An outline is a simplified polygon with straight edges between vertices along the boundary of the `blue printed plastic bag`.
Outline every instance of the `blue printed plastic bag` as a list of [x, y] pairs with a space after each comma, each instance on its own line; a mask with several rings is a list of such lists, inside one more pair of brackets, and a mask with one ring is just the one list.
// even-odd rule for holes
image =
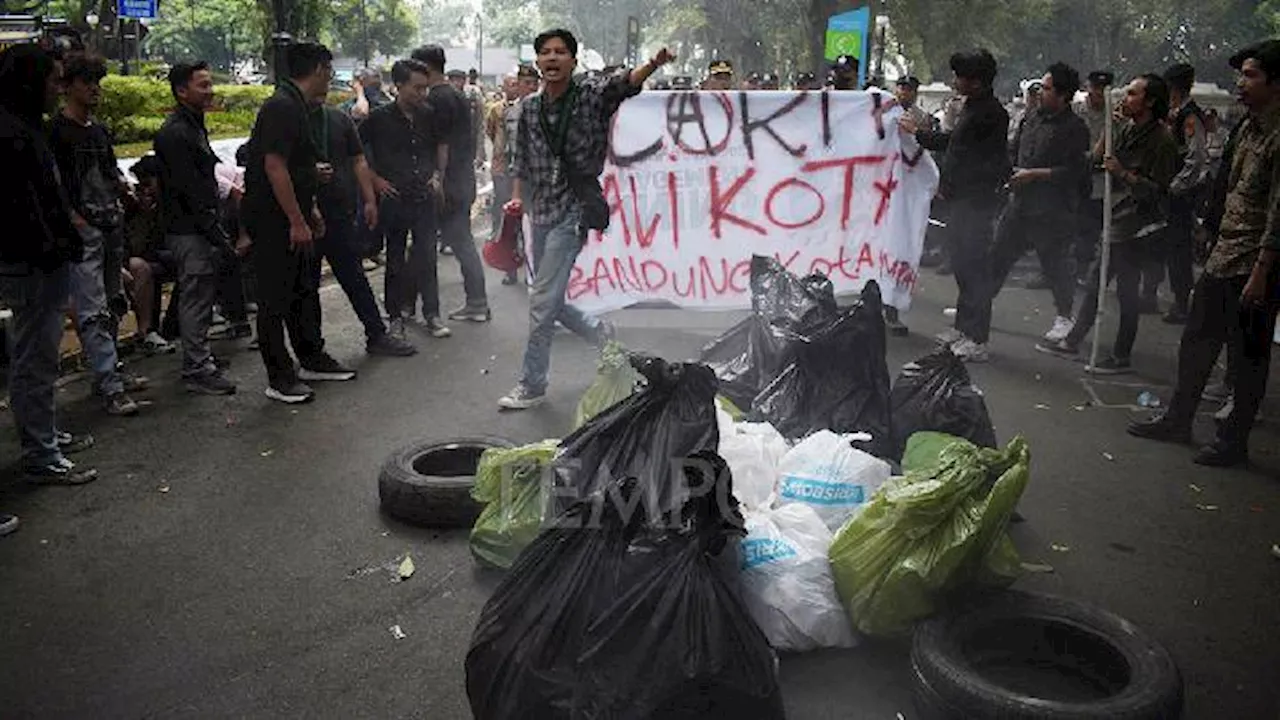
[[821, 431], [805, 439], [790, 450], [781, 460], [778, 487], [778, 504], [797, 503], [812, 507], [831, 531], [836, 531], [890, 478], [891, 470], [887, 463], [852, 446], [853, 436]]

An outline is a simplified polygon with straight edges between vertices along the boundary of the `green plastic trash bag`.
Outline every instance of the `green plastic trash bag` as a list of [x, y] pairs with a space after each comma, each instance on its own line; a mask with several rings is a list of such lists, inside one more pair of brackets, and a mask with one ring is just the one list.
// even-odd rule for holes
[[931, 431], [920, 431], [909, 436], [902, 459], [901, 467], [904, 474], [914, 471], [927, 471], [937, 466], [941, 459], [942, 451], [955, 442], [965, 443], [969, 442], [962, 438], [944, 433]]
[[[940, 450], [937, 463], [890, 481], [876, 493], [860, 514], [840, 529], [828, 553], [839, 596], [856, 629], [870, 635], [893, 635], [907, 631], [913, 623], [933, 613], [939, 603], [951, 595], [977, 585], [998, 586], [1010, 584], [1020, 573], [1019, 557], [1006, 533], [1008, 521], [1029, 479], [1029, 453], [1025, 440], [1018, 436], [1005, 450], [981, 449], [957, 437]], [[999, 475], [993, 485], [988, 480], [992, 474]]]
[[633, 394], [637, 388], [643, 381], [643, 377], [631, 364], [625, 348], [616, 341], [609, 341], [602, 351], [596, 378], [581, 398], [575, 412], [572, 429], [576, 431], [597, 415]]
[[479, 461], [471, 494], [476, 501], [485, 505], [471, 532], [470, 547], [473, 555], [483, 564], [504, 569], [510, 568], [516, 558], [536, 537], [541, 529], [545, 505], [543, 486], [544, 470], [550, 465], [559, 445], [558, 439], [545, 441], [512, 449], [493, 448], [485, 451]]

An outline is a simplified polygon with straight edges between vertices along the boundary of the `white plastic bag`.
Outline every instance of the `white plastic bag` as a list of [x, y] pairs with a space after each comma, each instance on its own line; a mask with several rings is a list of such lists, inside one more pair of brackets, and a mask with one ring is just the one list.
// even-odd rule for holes
[[780, 461], [789, 449], [788, 443], [772, 425], [765, 423], [730, 423], [720, 422], [720, 438], [719, 453], [729, 466], [733, 479], [733, 491], [744, 512], [768, 508], [773, 502]]
[[779, 650], [801, 652], [819, 648], [854, 647], [856, 639], [849, 619], [837, 596], [827, 556], [833, 536], [822, 520], [810, 506], [792, 503], [776, 509], [746, 514], [747, 536], [742, 542], [743, 573], [741, 579], [744, 599], [756, 622], [774, 647]]
[[832, 532], [837, 531], [874, 492], [890, 478], [891, 470], [887, 463], [850, 445], [851, 435], [843, 436], [824, 430], [810, 436], [795, 446], [783, 458], [779, 466], [778, 503], [798, 502], [813, 507]]

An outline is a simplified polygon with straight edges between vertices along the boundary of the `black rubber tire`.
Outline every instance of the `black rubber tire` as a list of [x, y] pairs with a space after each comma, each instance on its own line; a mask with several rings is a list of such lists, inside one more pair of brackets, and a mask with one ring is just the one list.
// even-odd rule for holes
[[[1126, 620], [1100, 609], [1068, 599], [1014, 591], [988, 595], [960, 610], [919, 624], [913, 638], [911, 654], [918, 708], [927, 718], [977, 720], [994, 717], [1003, 720], [1174, 720], [1182, 715], [1183, 685], [1178, 667], [1165, 649]], [[1105, 697], [1074, 702], [1039, 698], [1006, 688], [982, 676], [965, 649], [970, 639], [980, 634], [1016, 648], [1019, 636], [1039, 640], [1040, 650], [1063, 651], [1062, 639], [1072, 638], [1077, 669], [1097, 669], [1107, 662], [1127, 665], [1128, 681], [1117, 683]], [[1036, 628], [1050, 629], [1054, 635], [1040, 635]], [[1093, 658], [1084, 653], [1097, 650]]]
[[382, 509], [397, 519], [419, 526], [441, 528], [457, 528], [472, 527], [482, 507], [471, 498], [476, 463], [485, 449], [515, 447], [514, 443], [501, 438], [482, 436], [471, 436], [417, 442], [393, 452], [384, 463], [379, 476], [379, 496]]

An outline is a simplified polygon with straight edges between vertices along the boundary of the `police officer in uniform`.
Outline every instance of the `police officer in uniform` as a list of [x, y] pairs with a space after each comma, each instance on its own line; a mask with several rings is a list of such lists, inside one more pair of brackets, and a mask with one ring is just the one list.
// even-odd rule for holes
[[714, 91], [730, 91], [733, 87], [733, 66], [730, 61], [716, 59], [709, 64], [708, 77], [703, 81], [702, 89]]

